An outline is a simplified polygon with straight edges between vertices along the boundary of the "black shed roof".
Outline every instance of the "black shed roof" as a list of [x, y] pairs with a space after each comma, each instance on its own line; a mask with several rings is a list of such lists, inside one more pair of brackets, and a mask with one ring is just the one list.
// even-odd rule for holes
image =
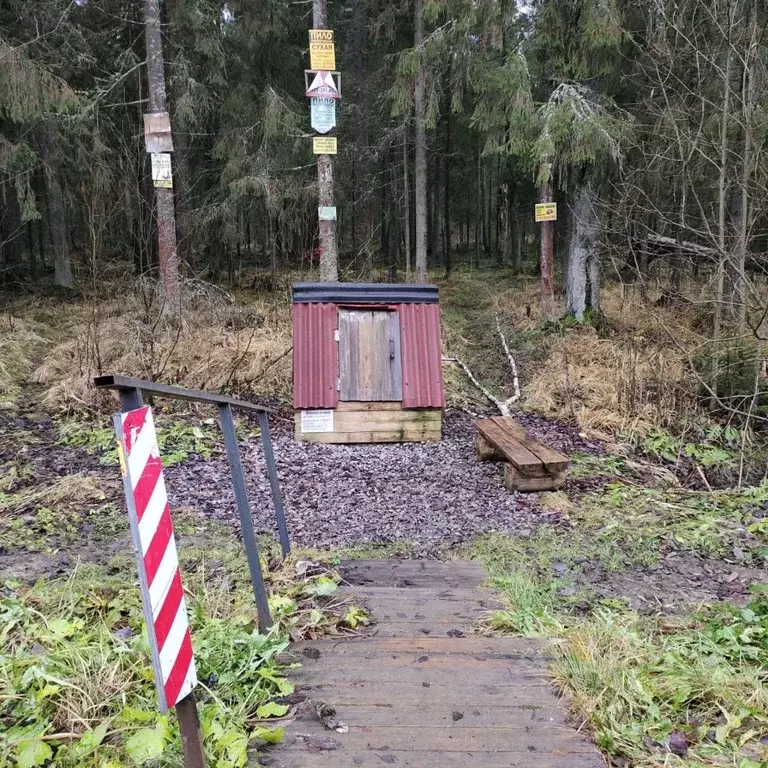
[[298, 283], [293, 285], [293, 303], [314, 303], [391, 304], [416, 303], [423, 304], [438, 303], [438, 289], [436, 285], [399, 283]]

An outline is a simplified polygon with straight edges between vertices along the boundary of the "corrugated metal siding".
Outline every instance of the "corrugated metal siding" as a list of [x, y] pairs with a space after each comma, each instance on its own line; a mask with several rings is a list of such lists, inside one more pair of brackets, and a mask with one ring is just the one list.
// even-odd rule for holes
[[445, 407], [443, 386], [439, 310], [437, 304], [399, 304], [397, 308], [400, 322], [403, 386], [403, 408], [431, 407]]
[[293, 400], [295, 408], [335, 408], [338, 402], [338, 392], [336, 388], [339, 367], [338, 362], [338, 345], [335, 339], [338, 313], [336, 305], [327, 303], [309, 303], [293, 305]]
[[419, 284], [357, 283], [298, 283], [293, 285], [293, 303], [378, 304], [422, 303], [438, 303], [438, 289], [435, 285]]

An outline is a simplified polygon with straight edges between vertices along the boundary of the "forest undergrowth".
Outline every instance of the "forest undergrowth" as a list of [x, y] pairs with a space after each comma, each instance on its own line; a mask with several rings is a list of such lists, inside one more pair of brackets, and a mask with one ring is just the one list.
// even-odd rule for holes
[[[580, 326], [564, 320], [541, 327], [537, 317], [538, 283], [496, 271], [460, 269], [448, 282], [434, 274], [441, 291], [444, 355], [464, 360], [484, 387], [504, 398], [513, 392], [497, 321], [520, 370], [521, 405], [605, 441], [603, 455], [575, 455], [567, 490], [539, 498], [541, 507], [558, 511], [557, 523], [540, 524], [527, 538], [492, 535], [467, 544], [459, 553], [482, 559], [509, 606], [486, 622], [482, 630], [549, 637], [555, 643], [553, 675], [570, 695], [573, 711], [615, 766], [724, 766], [754, 768], [768, 763], [768, 696], [764, 669], [768, 644], [768, 599], [760, 576], [768, 564], [768, 451], [760, 422], [711, 406], [701, 382], [707, 365], [708, 304], [698, 300], [703, 286], [687, 285], [685, 297], [670, 303], [661, 289], [607, 284], [603, 296], [604, 314]], [[4, 734], [0, 765], [69, 765], [177, 765], [180, 757], [174, 722], [156, 714], [138, 596], [119, 497], [119, 477], [107, 479], [115, 457], [107, 416], [114, 408], [113, 396], [95, 392], [90, 379], [100, 373], [120, 373], [289, 406], [291, 383], [290, 283], [302, 276], [285, 273], [270, 292], [190, 283], [186, 311], [177, 322], [162, 317], [143, 284], [107, 284], [99, 296], [15, 299], [0, 317], [0, 418], [3, 444], [0, 484], [0, 553], [24, 578], [6, 581], [0, 595], [0, 720]], [[174, 510], [198, 657], [205, 742], [212, 764], [244, 765], [250, 747], [279, 737], [280, 719], [292, 708], [290, 676], [278, 658], [290, 637], [357, 630], [368, 621], [363, 611], [334, 598], [336, 575], [322, 563], [308, 573], [296, 558], [277, 568], [270, 545], [265, 549], [278, 628], [266, 637], [256, 631], [245, 557], [230, 529], [202, 518], [193, 509]], [[167, 463], [207, 459], [221, 452], [215, 423], [198, 413], [172, 406], [160, 415]], [[455, 363], [444, 363], [448, 403], [473, 413], [489, 412], [489, 404]], [[729, 403], [750, 402], [750, 414], [760, 417], [764, 404], [751, 398], [758, 348], [734, 351], [737, 390]], [[68, 450], [83, 466], [76, 471], [56, 463]], [[303, 554], [303, 561], [332, 563], [340, 554]], [[388, 542], [387, 554], [408, 555], [408, 542]], [[244, 441], [255, 438], [254, 427], [244, 420], [237, 426]], [[95, 556], [77, 560], [83, 541]]]

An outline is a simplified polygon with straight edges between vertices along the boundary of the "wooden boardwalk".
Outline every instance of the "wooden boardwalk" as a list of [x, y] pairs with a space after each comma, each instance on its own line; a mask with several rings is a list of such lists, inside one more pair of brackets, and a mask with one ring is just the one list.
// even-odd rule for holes
[[[300, 693], [309, 697], [297, 719], [287, 726], [285, 742], [259, 758], [269, 768], [381, 768], [388, 765], [411, 768], [599, 768], [605, 764], [593, 744], [575, 732], [547, 677], [545, 644], [529, 639], [472, 636], [472, 624], [484, 611], [497, 607], [492, 593], [479, 587], [486, 575], [480, 565], [468, 562], [363, 560], [349, 562], [341, 571], [350, 586], [344, 588], [370, 609], [378, 622], [376, 634], [370, 637], [308, 643], [292, 648], [303, 667], [291, 674]], [[316, 713], [326, 705], [337, 711], [325, 719], [345, 724], [340, 733], [326, 727]]]

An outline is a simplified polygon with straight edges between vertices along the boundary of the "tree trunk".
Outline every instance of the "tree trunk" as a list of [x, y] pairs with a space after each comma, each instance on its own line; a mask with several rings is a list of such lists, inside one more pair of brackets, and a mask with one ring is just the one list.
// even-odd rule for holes
[[[159, 272], [163, 295], [163, 312], [174, 314], [180, 312], [181, 298], [181, 281], [176, 236], [176, 228], [173, 189], [155, 187], [154, 193], [157, 222]], [[168, 106], [166, 88], [159, 7], [160, 0], [144, 0], [147, 73], [150, 112], [167, 112]]]
[[[545, 221], [540, 223], [540, 234], [541, 238], [540, 251], [540, 314], [543, 322], [551, 321], [555, 318], [554, 281], [554, 221]], [[552, 182], [551, 178], [552, 168], [551, 163], [544, 163], [539, 170], [539, 175], [547, 180], [541, 186], [539, 192], [539, 202], [544, 203], [552, 202]]]
[[[599, 222], [597, 218], [591, 188], [587, 182], [583, 181], [576, 190], [569, 247], [569, 254], [566, 277], [566, 310], [579, 321], [583, 321], [586, 308], [596, 302], [595, 309], [599, 309]], [[595, 287], [591, 286], [594, 279]]]
[[525, 216], [521, 217], [518, 210], [518, 201], [515, 195], [514, 216], [515, 225], [514, 232], [514, 244], [515, 272], [518, 274], [523, 274], [524, 268], [524, 246], [527, 230], [527, 219]]
[[730, 115], [731, 70], [732, 64], [731, 27], [729, 17], [726, 58], [723, 73], [724, 89], [721, 116], [720, 157], [718, 192], [718, 249], [713, 327], [713, 348], [711, 364], [711, 388], [717, 395], [719, 379], [719, 350], [722, 322], [722, 308], [724, 296], [724, 277], [726, 253], [726, 219], [728, 179], [727, 163], [728, 153], [728, 127]]
[[492, 192], [493, 188], [493, 166], [491, 161], [485, 163], [485, 167], [487, 180], [485, 195], [484, 243], [486, 259], [490, 262], [493, 250], [493, 228], [492, 224], [493, 196]]
[[450, 277], [452, 269], [452, 249], [450, 203], [450, 174], [452, 145], [451, 128], [451, 93], [449, 87], [446, 91], [446, 115], [445, 124], [446, 128], [445, 139], [445, 152], [443, 165], [444, 181], [443, 199], [444, 213], [444, 235], [443, 239], [444, 249], [444, 260], [446, 277]]
[[71, 268], [69, 245], [67, 238], [67, 229], [63, 195], [62, 189], [54, 156], [54, 133], [52, 124], [48, 121], [44, 121], [40, 127], [38, 137], [41, 160], [43, 164], [47, 203], [48, 221], [54, 256], [54, 281], [56, 285], [67, 288], [72, 288], [74, 284]]
[[423, 27], [422, 10], [423, 0], [414, 0], [414, 46], [417, 51], [419, 63], [414, 85], [415, 147], [415, 212], [416, 234], [415, 240], [416, 262], [416, 281], [422, 283], [427, 280], [427, 226], [426, 149], [426, 129], [425, 76], [423, 54]]
[[[360, 256], [359, 242], [361, 237], [364, 251], [363, 273], [369, 278], [372, 271], [371, 224], [370, 176], [366, 158], [368, 143], [364, 104], [365, 82], [365, 35], [366, 31], [365, 10], [365, 0], [352, 0], [351, 12], [352, 50], [352, 57], [354, 81], [355, 127], [355, 150], [351, 156], [352, 207], [351, 226], [352, 254], [355, 261]], [[361, 195], [363, 212], [360, 216], [360, 201]]]
[[404, 123], [403, 156], [403, 184], [404, 240], [405, 262], [405, 279], [407, 283], [411, 278], [411, 227], [410, 204], [409, 154], [408, 147], [409, 135], [407, 117]]
[[2, 196], [3, 206], [0, 210], [0, 253], [2, 257], [2, 268], [0, 272], [3, 284], [8, 285], [16, 284], [21, 282], [22, 257], [22, 239], [24, 231], [16, 188], [11, 175], [3, 173], [0, 177], [2, 189]]
[[751, 8], [748, 12], [751, 16], [749, 42], [744, 58], [744, 69], [742, 83], [742, 108], [743, 122], [741, 174], [737, 214], [735, 218], [736, 238], [735, 250], [732, 261], [732, 283], [729, 301], [731, 319], [736, 321], [739, 338], [744, 336], [746, 323], [746, 259], [749, 246], [750, 214], [750, 187], [752, 144], [752, 128], [754, 93], [754, 74], [752, 70], [752, 62], [757, 60], [754, 54], [757, 43], [757, 0], [753, 0]]
[[[338, 282], [338, 250], [336, 220], [319, 220], [320, 250], [320, 281], [325, 282]], [[320, 207], [334, 206], [334, 177], [332, 156], [320, 153], [317, 157], [318, 203]], [[325, 29], [327, 21], [326, 10], [326, 0], [313, 0], [312, 8], [313, 12], [313, 29]]]

